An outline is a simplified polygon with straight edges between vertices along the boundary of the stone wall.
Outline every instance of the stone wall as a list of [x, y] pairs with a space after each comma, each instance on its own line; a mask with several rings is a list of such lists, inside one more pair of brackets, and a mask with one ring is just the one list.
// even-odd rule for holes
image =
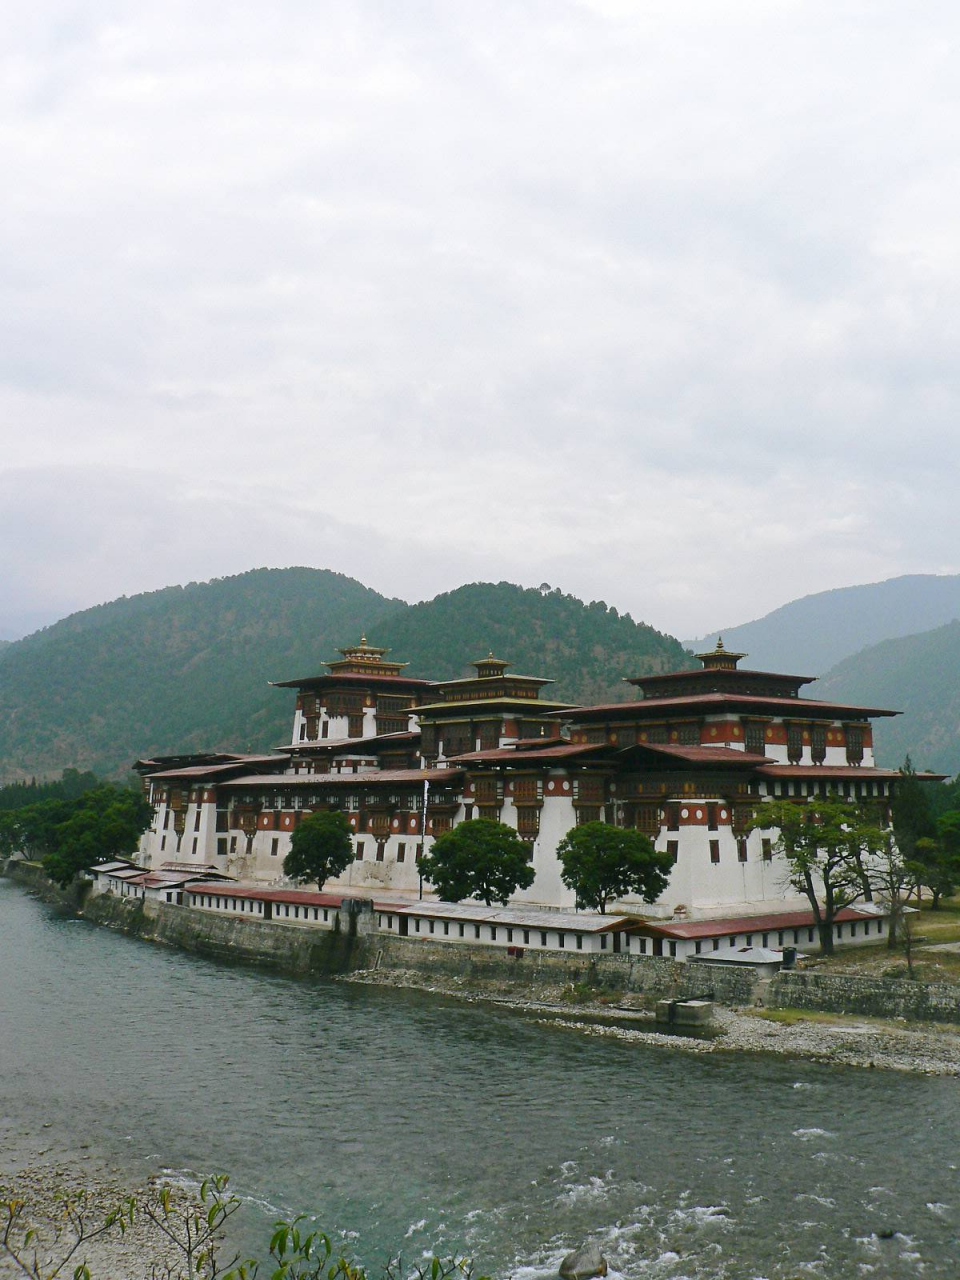
[[107, 894], [90, 898], [83, 910], [84, 918], [147, 940], [215, 958], [265, 965], [291, 974], [324, 976], [366, 969], [413, 972], [428, 979], [432, 976], [461, 979], [484, 989], [511, 989], [511, 994], [537, 996], [562, 987], [579, 987], [602, 994], [633, 994], [650, 999], [706, 997], [732, 1006], [750, 1002], [754, 988], [753, 975], [717, 967], [697, 966], [662, 958], [527, 951], [520, 957], [509, 957], [504, 949], [461, 943], [446, 944], [379, 934], [368, 912], [357, 919], [357, 933], [331, 931], [224, 915], [173, 905], [135, 902]]
[[765, 998], [768, 1005], [773, 1007], [935, 1022], [960, 1023], [960, 984], [928, 984], [907, 980], [823, 974], [816, 972], [781, 972], [770, 981]]
[[353, 956], [354, 950], [362, 950], [361, 940], [339, 931], [319, 930], [229, 916], [167, 904], [146, 904], [105, 894], [90, 898], [83, 911], [84, 918], [140, 938], [213, 958], [251, 963], [298, 975], [340, 973], [358, 966]]

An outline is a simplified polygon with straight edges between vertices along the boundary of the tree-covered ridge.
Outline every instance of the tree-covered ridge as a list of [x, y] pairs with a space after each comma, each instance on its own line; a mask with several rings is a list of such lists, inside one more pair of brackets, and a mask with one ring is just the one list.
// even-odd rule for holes
[[262, 749], [288, 737], [293, 695], [269, 688], [268, 681], [318, 667], [319, 658], [402, 602], [389, 600], [352, 579], [324, 570], [256, 570], [233, 577], [126, 598], [79, 613], [12, 645], [5, 651], [0, 676], [0, 779], [49, 776], [67, 765], [120, 777], [138, 756], [187, 750]]
[[888, 767], [897, 767], [908, 754], [918, 770], [930, 770], [954, 775], [960, 770], [960, 684], [956, 678], [960, 667], [960, 622], [954, 621], [930, 631], [877, 644], [838, 664], [813, 687], [810, 696], [898, 710], [904, 714], [875, 723], [875, 740], [878, 762]]
[[7, 648], [0, 666], [0, 781], [49, 777], [69, 766], [119, 778], [138, 757], [194, 751], [269, 749], [290, 739], [294, 691], [270, 688], [269, 682], [301, 678], [324, 671], [323, 663], [366, 632], [372, 643], [389, 646], [398, 660], [410, 662], [409, 674], [442, 679], [467, 674], [470, 662], [493, 649], [519, 672], [556, 679], [544, 696], [580, 702], [615, 700], [633, 695], [622, 678], [646, 672], [677, 670], [690, 662], [679, 643], [597, 601], [589, 605], [558, 591], [524, 589], [507, 583], [469, 585], [415, 606], [386, 598], [356, 581], [322, 569], [267, 570], [121, 599], [72, 616]]
[[451, 679], [474, 674], [469, 663], [492, 652], [511, 663], [514, 673], [547, 677], [556, 682], [543, 690], [543, 697], [587, 704], [631, 699], [636, 692], [623, 682], [631, 676], [681, 670], [694, 664], [679, 642], [597, 600], [588, 604], [557, 589], [525, 589], [508, 582], [469, 584], [386, 617], [377, 630], [377, 642], [392, 647], [392, 655], [409, 662], [409, 674], [437, 679]]

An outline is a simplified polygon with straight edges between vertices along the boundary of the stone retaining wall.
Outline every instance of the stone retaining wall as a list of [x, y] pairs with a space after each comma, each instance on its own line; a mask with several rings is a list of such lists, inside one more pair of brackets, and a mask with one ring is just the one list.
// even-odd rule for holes
[[765, 1002], [774, 1008], [789, 1008], [846, 1014], [936, 1022], [960, 1023], [960, 984], [930, 984], [906, 980], [824, 974], [816, 972], [781, 972], [770, 981]]
[[459, 942], [451, 944], [381, 934], [361, 915], [356, 935], [217, 914], [169, 904], [147, 904], [101, 894], [88, 900], [83, 912], [84, 918], [138, 937], [211, 957], [265, 965], [291, 974], [324, 976], [360, 970], [410, 971], [427, 978], [441, 976], [536, 997], [538, 991], [570, 986], [613, 995], [627, 993], [649, 998], [651, 1004], [660, 998], [687, 999], [701, 996], [734, 1006], [751, 1002], [754, 990], [754, 975], [736, 970], [684, 964], [670, 959], [616, 955], [583, 956], [527, 949], [521, 957], [509, 957], [504, 949]]
[[340, 973], [357, 966], [352, 955], [362, 941], [336, 931], [323, 931], [212, 913], [181, 906], [136, 902], [105, 894], [90, 898], [83, 910], [83, 918], [146, 940], [222, 960], [231, 960], [261, 965], [296, 975]]
[[373, 935], [363, 940], [371, 969], [410, 970], [426, 976], [433, 975], [514, 988], [517, 994], [527, 993], [535, 999], [539, 990], [578, 985], [604, 995], [631, 994], [648, 997], [652, 1003], [661, 998], [688, 999], [702, 996], [730, 1006], [751, 1003], [755, 985], [754, 974], [720, 967], [687, 964], [670, 959], [608, 954], [580, 955], [527, 948], [521, 957], [506, 956], [505, 949], [465, 943], [435, 943], [423, 939]]

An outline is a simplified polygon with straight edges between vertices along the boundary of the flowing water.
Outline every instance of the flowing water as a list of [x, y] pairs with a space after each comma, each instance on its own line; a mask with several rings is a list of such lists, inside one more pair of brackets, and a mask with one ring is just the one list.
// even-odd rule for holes
[[295, 981], [163, 950], [57, 914], [0, 879], [0, 1163], [95, 1160], [134, 1180], [162, 1168], [188, 1178], [225, 1170], [246, 1200], [246, 1239], [261, 1242], [273, 1217], [308, 1212], [373, 1265], [395, 1252], [468, 1252], [488, 1274], [534, 1280], [554, 1275], [561, 1255], [589, 1235], [599, 1239], [615, 1271], [627, 1277], [787, 1280], [799, 1276], [953, 1277], [960, 1274], [960, 1102], [956, 1080], [817, 1066], [775, 1057], [693, 1054], [588, 1037], [512, 1015], [410, 992]]

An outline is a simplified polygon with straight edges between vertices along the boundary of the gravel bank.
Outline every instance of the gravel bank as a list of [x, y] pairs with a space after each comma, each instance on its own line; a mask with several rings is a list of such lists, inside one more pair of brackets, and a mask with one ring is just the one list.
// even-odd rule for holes
[[[0, 1200], [22, 1199], [26, 1206], [20, 1228], [11, 1234], [14, 1241], [22, 1241], [24, 1230], [29, 1227], [37, 1231], [36, 1250], [42, 1274], [48, 1274], [63, 1260], [76, 1237], [65, 1216], [64, 1201], [84, 1195], [83, 1218], [90, 1230], [101, 1224], [107, 1215], [131, 1193], [131, 1187], [121, 1185], [104, 1170], [80, 1171], [53, 1165], [35, 1165], [12, 1173], [0, 1172]], [[119, 1227], [83, 1243], [60, 1274], [71, 1277], [76, 1267], [86, 1262], [96, 1280], [148, 1280], [160, 1273], [154, 1266], [174, 1261], [166, 1248], [167, 1242], [152, 1224], [139, 1219], [122, 1234]], [[9, 1257], [0, 1256], [0, 1277], [22, 1275]], [[32, 1262], [33, 1248], [22, 1255]]]
[[341, 981], [416, 989], [465, 1000], [495, 1004], [555, 1026], [563, 1026], [590, 1035], [637, 1042], [687, 1053], [763, 1052], [798, 1057], [828, 1064], [903, 1071], [932, 1075], [960, 1075], [960, 1031], [930, 1025], [836, 1016], [809, 1017], [791, 1024], [716, 1006], [714, 1034], [702, 1038], [655, 1031], [653, 1015], [626, 996], [620, 1003], [570, 1002], [562, 989], [542, 993], [541, 1000], [520, 999], [515, 991], [459, 980], [425, 980], [422, 973], [395, 971], [356, 971]]

